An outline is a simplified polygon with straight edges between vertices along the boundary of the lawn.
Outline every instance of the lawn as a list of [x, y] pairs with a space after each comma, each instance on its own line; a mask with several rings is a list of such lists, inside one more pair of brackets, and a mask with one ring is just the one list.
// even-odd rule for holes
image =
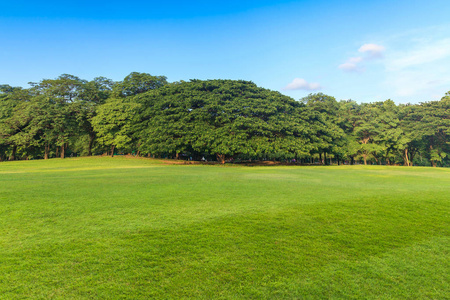
[[450, 299], [450, 169], [435, 168], [369, 166], [298, 167], [278, 166], [255, 167], [192, 165], [168, 165], [158, 160], [98, 157], [0, 163], [0, 299], [119, 299], [180, 298], [267, 299], [279, 298], [406, 299]]

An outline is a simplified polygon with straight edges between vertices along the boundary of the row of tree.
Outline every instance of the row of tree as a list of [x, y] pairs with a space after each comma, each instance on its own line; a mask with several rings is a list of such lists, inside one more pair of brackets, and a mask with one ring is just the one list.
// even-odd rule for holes
[[166, 77], [133, 72], [118, 83], [100, 76], [89, 82], [72, 75], [65, 74], [55, 79], [45, 79], [32, 85], [27, 89], [0, 84], [0, 160], [31, 159], [100, 154], [130, 153], [155, 157], [169, 157], [179, 159], [213, 159], [223, 163], [229, 160], [272, 160], [324, 164], [341, 163], [388, 164], [450, 166], [450, 93], [446, 94], [441, 100], [417, 104], [397, 105], [392, 101], [359, 104], [352, 100], [342, 101], [321, 93], [310, 95], [298, 101], [274, 91], [261, 88], [249, 81], [216, 80], [167, 83]]

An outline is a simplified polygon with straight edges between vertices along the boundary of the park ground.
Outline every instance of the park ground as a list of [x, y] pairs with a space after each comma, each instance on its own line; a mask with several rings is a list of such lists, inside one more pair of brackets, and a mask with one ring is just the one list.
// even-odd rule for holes
[[258, 299], [290, 298], [377, 299], [445, 299], [450, 297], [450, 195], [450, 169], [418, 167], [357, 166], [258, 166], [178, 165], [159, 160], [121, 157], [80, 158], [6, 162], [0, 163], [0, 296], [5, 299], [177, 299], [181, 298]]

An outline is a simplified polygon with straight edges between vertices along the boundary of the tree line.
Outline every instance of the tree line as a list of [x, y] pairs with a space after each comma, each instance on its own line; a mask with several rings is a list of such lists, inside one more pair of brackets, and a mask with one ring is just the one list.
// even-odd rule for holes
[[297, 101], [280, 93], [259, 87], [249, 81], [237, 80], [194, 80], [169, 83], [166, 77], [134, 72], [118, 82], [102, 77], [88, 81], [69, 74], [64, 74], [55, 79], [47, 79], [30, 83], [30, 88], [13, 87], [9, 85], [0, 85], [0, 161], [23, 159], [46, 159], [54, 157], [85, 156], [104, 154], [113, 155], [122, 153], [143, 156], [192, 160], [208, 159], [224, 163], [228, 161], [266, 160], [285, 161], [307, 164], [352, 164], [356, 163], [396, 165], [450, 166], [450, 93], [446, 93], [440, 101], [396, 105], [392, 100], [360, 104], [352, 100], [338, 100], [322, 93], [311, 94]]

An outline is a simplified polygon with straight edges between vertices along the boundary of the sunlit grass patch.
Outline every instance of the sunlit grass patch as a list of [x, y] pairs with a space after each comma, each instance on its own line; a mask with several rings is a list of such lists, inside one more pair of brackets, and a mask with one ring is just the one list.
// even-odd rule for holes
[[445, 299], [449, 294], [449, 253], [450, 171], [427, 168], [341, 166], [337, 167], [239, 167], [166, 165], [157, 160], [103, 157], [60, 160], [0, 163], [0, 294], [7, 299], [36, 298], [74, 299], [216, 298], [368, 298], [376, 299], [413, 298]]

